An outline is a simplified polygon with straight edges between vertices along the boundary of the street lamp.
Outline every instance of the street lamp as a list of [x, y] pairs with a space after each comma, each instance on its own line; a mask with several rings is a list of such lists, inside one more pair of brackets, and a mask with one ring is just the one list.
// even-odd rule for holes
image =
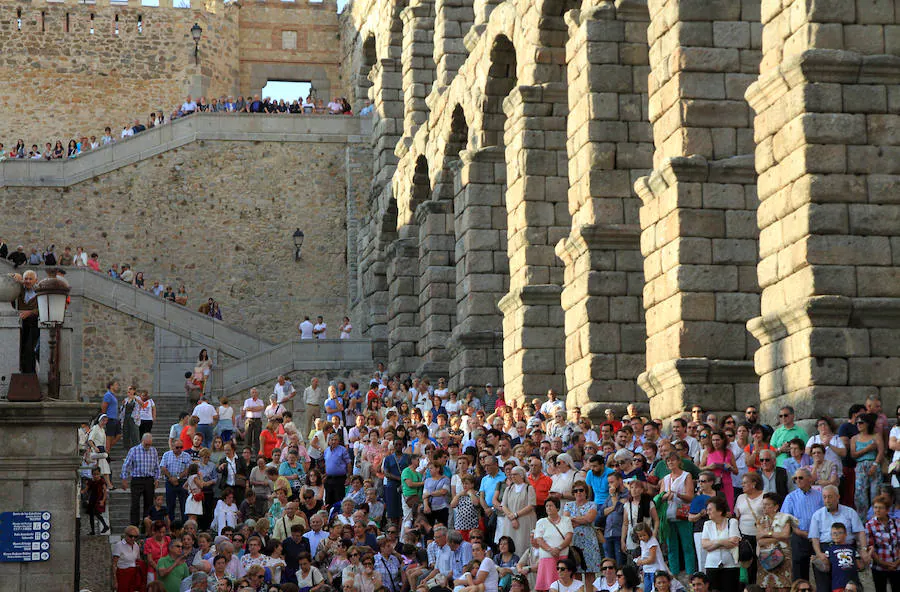
[[35, 289], [38, 304], [39, 320], [42, 325], [50, 329], [49, 339], [50, 353], [50, 360], [48, 376], [48, 397], [58, 400], [60, 389], [60, 372], [59, 345], [61, 329], [64, 322], [67, 302], [70, 289], [69, 284], [63, 279], [56, 277], [49, 277], [36, 284]]
[[304, 239], [304, 234], [298, 227], [292, 236], [295, 249], [295, 261], [299, 261], [301, 256], [301, 249]]
[[199, 65], [199, 44], [201, 37], [202, 33], [202, 29], [197, 22], [195, 23], [190, 30], [191, 35], [195, 43], [195, 65]]

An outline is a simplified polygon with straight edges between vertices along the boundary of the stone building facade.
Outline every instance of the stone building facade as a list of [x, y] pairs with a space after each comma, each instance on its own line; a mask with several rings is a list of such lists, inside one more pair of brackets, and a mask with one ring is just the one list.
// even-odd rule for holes
[[[136, 118], [146, 123], [150, 112], [164, 111], [168, 116], [187, 96], [259, 95], [268, 80], [308, 81], [326, 102], [334, 94], [345, 94], [339, 67], [339, 29], [335, 0], [311, 1], [253, 0], [244, 3], [215, 0], [89, 0], [35, 0], [31, 2], [0, 1], [0, 46], [7, 48], [0, 57], [0, 80], [6, 82], [0, 90], [0, 139], [8, 148], [20, 138], [43, 149], [43, 142], [101, 135], [108, 124], [117, 138], [124, 124], [133, 125]], [[203, 29], [197, 61], [190, 29], [196, 23]]]
[[769, 419], [779, 404], [793, 403], [801, 414], [844, 413], [848, 403], [879, 393], [889, 407], [900, 395], [897, 309], [900, 304], [897, 209], [900, 114], [900, 4], [888, 0], [357, 0], [343, 13], [342, 71], [357, 104], [368, 98], [375, 105], [369, 223], [360, 232], [353, 310], [391, 371], [449, 374], [453, 388], [501, 382], [511, 398], [533, 397], [555, 387], [589, 414], [608, 404], [647, 400], [655, 417], [671, 418], [692, 403], [728, 411], [758, 402]]

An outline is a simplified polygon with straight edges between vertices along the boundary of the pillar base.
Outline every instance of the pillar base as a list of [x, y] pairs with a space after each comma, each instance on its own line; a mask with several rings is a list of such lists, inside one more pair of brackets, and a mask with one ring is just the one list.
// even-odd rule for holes
[[502, 386], [503, 380], [502, 370], [503, 360], [502, 347], [503, 339], [502, 331], [460, 331], [458, 326], [454, 331], [448, 346], [452, 356], [449, 366], [450, 379], [449, 386], [461, 394], [469, 387], [481, 388], [487, 384]]
[[785, 405], [793, 405], [799, 417], [817, 417], [824, 414], [843, 415], [852, 404], [865, 400], [868, 395], [879, 395], [885, 409], [894, 409], [900, 400], [900, 360], [897, 356], [897, 345], [900, 341], [900, 298], [853, 298], [845, 296], [830, 295], [802, 298], [772, 313], [752, 319], [747, 323], [748, 330], [762, 343], [755, 356], [755, 369], [760, 378], [760, 416], [765, 421], [774, 421], [780, 408]]
[[513, 290], [499, 301], [498, 306], [504, 315], [503, 322], [503, 369], [506, 400], [518, 400], [545, 395], [549, 388], [563, 394], [565, 385], [565, 350], [563, 330], [564, 320], [560, 302], [562, 287], [555, 284], [526, 285]]
[[757, 376], [752, 361], [738, 361], [703, 358], [681, 358], [657, 364], [639, 376], [638, 383], [650, 399], [651, 416], [668, 424], [672, 419], [682, 416], [692, 405], [699, 405], [706, 410], [732, 412], [743, 409], [758, 402]]

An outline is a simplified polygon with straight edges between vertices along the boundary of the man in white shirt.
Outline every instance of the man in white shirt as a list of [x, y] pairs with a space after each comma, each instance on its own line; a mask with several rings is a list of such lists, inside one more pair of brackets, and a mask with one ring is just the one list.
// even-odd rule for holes
[[308, 316], [305, 316], [303, 321], [298, 325], [298, 331], [300, 334], [300, 339], [313, 339], [314, 326], [311, 322]]
[[434, 394], [440, 397], [442, 401], [449, 399], [449, 390], [446, 386], [446, 381], [444, 377], [439, 378], [437, 388], [434, 389]]
[[197, 425], [196, 432], [203, 435], [203, 447], [209, 447], [212, 443], [213, 427], [218, 417], [216, 409], [206, 401], [205, 395], [203, 395], [191, 414], [199, 418], [199, 424]]
[[316, 418], [321, 417], [321, 408], [326, 397], [325, 393], [319, 386], [319, 378], [313, 377], [310, 385], [304, 391], [303, 395], [306, 411], [306, 421], [304, 422], [306, 426], [306, 432], [303, 434], [305, 438], [310, 432], [314, 426], [314, 422]]
[[250, 397], [244, 401], [241, 414], [247, 420], [246, 424], [247, 442], [251, 450], [255, 451], [259, 450], [259, 440], [262, 424], [261, 420], [265, 407], [265, 403], [259, 398], [259, 394], [257, 388], [251, 388], [250, 393]]
[[561, 411], [565, 412], [565, 402], [557, 398], [557, 394], [553, 389], [549, 389], [547, 395], [548, 400], [543, 403], [540, 408], [540, 413], [546, 418], [550, 418], [555, 417], [557, 413]]
[[322, 316], [318, 316], [317, 321], [313, 329], [313, 333], [317, 339], [323, 340], [327, 338], [326, 334], [327, 326]]
[[197, 110], [197, 104], [192, 99], [190, 95], [188, 95], [185, 101], [181, 107], [181, 110], [184, 115], [189, 115], [193, 113]]
[[134, 135], [134, 132], [131, 126], [125, 125], [121, 133], [121, 138], [125, 139]]
[[290, 381], [287, 381], [284, 375], [279, 375], [274, 386], [274, 393], [276, 396], [277, 402], [287, 410], [293, 412], [293, 400], [296, 394], [296, 390]]

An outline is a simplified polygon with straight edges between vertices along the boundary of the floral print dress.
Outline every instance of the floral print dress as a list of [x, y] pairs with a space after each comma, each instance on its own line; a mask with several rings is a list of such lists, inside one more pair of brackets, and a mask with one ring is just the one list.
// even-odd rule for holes
[[[586, 570], [578, 566], [577, 573], [599, 573], [602, 556], [598, 540], [593, 525], [589, 524], [574, 526], [574, 534], [572, 545], [579, 547], [584, 555]], [[575, 501], [569, 501], [564, 505], [563, 512], [572, 518], [581, 517], [596, 509], [596, 505], [592, 500], [579, 507]]]

